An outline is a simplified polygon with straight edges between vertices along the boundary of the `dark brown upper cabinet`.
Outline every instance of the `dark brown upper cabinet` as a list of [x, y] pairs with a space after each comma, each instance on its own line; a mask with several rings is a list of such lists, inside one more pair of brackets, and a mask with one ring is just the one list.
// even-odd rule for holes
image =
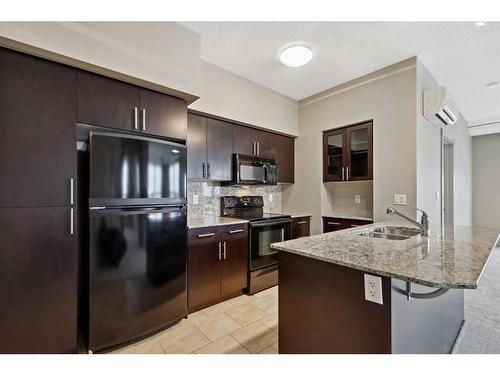
[[294, 138], [286, 136], [274, 135], [275, 139], [274, 143], [275, 147], [275, 154], [274, 156], [277, 164], [278, 176], [278, 182], [283, 183], [294, 183]]
[[151, 134], [179, 140], [186, 140], [187, 130], [187, 103], [183, 100], [150, 90], [141, 88], [140, 91], [140, 127], [141, 131]]
[[232, 142], [233, 125], [229, 123], [194, 114], [189, 114], [188, 121], [188, 133], [187, 137], [188, 157], [188, 178], [207, 179], [221, 181], [230, 181], [232, 178], [232, 155], [233, 151]]
[[0, 48], [0, 161], [0, 207], [21, 207], [66, 206], [71, 204], [71, 179], [76, 178], [76, 84], [77, 72], [72, 68], [9, 50]]
[[233, 125], [233, 148], [235, 153], [247, 155], [259, 156], [265, 158], [275, 158], [275, 135], [272, 133], [243, 126], [237, 125]]
[[116, 80], [80, 70], [78, 74], [78, 122], [93, 125], [138, 132], [180, 140], [186, 140], [187, 124], [187, 104], [183, 100]]
[[323, 182], [373, 180], [373, 132], [372, 121], [323, 132]]

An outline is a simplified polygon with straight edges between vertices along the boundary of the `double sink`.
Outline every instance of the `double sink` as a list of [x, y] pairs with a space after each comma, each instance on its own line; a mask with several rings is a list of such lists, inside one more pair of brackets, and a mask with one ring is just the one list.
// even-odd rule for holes
[[360, 232], [355, 233], [361, 236], [392, 240], [405, 240], [415, 236], [423, 234], [420, 229], [414, 228], [394, 226], [380, 226], [382, 227], [369, 228], [371, 229]]

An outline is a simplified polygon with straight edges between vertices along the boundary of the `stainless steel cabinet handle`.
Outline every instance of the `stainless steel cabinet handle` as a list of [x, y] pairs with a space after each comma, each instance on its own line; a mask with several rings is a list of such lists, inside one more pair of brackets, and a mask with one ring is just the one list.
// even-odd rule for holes
[[342, 180], [343, 182], [345, 177], [344, 172], [344, 167], [342, 167]]
[[230, 229], [229, 234], [233, 234], [240, 233], [244, 231], [243, 229], [240, 229], [236, 230], [231, 230]]
[[257, 156], [260, 156], [260, 142], [256, 142], [257, 146]]
[[210, 169], [210, 163], [207, 163], [207, 178], [209, 179], [211, 178]]
[[70, 178], [70, 204], [73, 205], [74, 203], [74, 179], [72, 178]]
[[351, 223], [350, 227], [357, 227], [360, 225], [352, 224]]
[[306, 221], [301, 221], [297, 222], [298, 225], [305, 224], [308, 222]]
[[204, 234], [198, 234], [197, 237], [200, 238], [210, 237], [215, 235], [215, 233], [206, 233]]
[[134, 107], [134, 129], [137, 130], [138, 130], [138, 108], [136, 107]]
[[202, 178], [206, 178], [206, 169], [205, 171], [206, 165], [204, 161], [202, 164]]
[[223, 258], [225, 261], [226, 257], [226, 243], [224, 240], [223, 245]]
[[252, 154], [255, 155], [256, 155], [256, 143], [254, 140], [253, 145], [253, 149]]
[[347, 166], [346, 169], [346, 180], [349, 180], [349, 166]]
[[218, 260], [221, 260], [222, 258], [221, 251], [222, 253], [221, 246], [222, 245], [221, 242], [218, 242]]
[[143, 109], [142, 112], [142, 130], [145, 131], [146, 131], [146, 109]]
[[70, 208], [70, 234], [73, 235], [74, 233], [74, 209], [72, 208]]
[[327, 222], [328, 225], [341, 225], [341, 223], [337, 222]]

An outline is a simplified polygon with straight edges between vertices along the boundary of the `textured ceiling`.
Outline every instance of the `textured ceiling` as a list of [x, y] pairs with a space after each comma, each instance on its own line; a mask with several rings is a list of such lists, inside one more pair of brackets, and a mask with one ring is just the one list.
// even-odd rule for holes
[[[227, 70], [288, 96], [298, 100], [410, 57], [418, 55], [440, 84], [446, 86], [468, 121], [473, 122], [500, 118], [500, 85], [490, 88], [484, 87], [488, 82], [500, 80], [500, 22], [490, 22], [480, 28], [472, 22], [438, 22], [434, 23], [414, 22], [403, 23], [385, 22], [183, 22], [184, 26], [201, 34], [203, 59]], [[310, 64], [297, 68], [289, 68], [279, 62], [278, 53], [285, 46], [294, 42], [304, 42], [312, 48], [314, 56]]]

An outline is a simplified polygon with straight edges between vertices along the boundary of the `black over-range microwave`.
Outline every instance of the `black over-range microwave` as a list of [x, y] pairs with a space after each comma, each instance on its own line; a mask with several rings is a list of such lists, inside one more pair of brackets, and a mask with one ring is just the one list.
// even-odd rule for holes
[[232, 185], [277, 185], [277, 166], [274, 159], [270, 159], [247, 155], [237, 154], [233, 154], [233, 178]]

